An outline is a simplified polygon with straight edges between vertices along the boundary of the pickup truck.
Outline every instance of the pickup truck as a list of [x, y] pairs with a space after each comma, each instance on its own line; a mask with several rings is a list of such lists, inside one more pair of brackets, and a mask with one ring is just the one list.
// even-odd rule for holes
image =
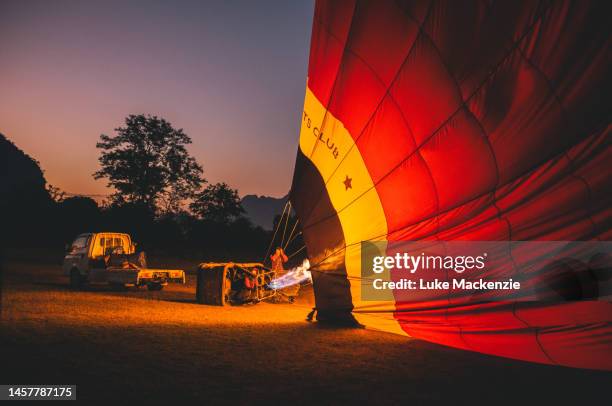
[[86, 233], [78, 235], [71, 245], [67, 245], [67, 250], [63, 263], [64, 274], [70, 278], [70, 286], [75, 290], [81, 289], [85, 284], [94, 283], [104, 283], [115, 287], [146, 286], [150, 290], [162, 290], [168, 282], [185, 283], [185, 274], [184, 270], [168, 269], [151, 269], [147, 267], [144, 253], [136, 253], [136, 246], [132, 241], [130, 235], [124, 233], [108, 232], [99, 232], [97, 233]]

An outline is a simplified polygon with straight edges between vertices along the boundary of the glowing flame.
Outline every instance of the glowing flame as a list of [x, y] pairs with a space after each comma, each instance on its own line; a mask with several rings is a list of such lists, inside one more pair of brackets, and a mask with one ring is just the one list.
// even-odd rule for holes
[[269, 283], [269, 287], [273, 289], [280, 289], [295, 285], [301, 283], [305, 281], [312, 281], [311, 276], [311, 272], [309, 271], [310, 265], [308, 259], [305, 259], [301, 265], [291, 269], [281, 276], [273, 280]]

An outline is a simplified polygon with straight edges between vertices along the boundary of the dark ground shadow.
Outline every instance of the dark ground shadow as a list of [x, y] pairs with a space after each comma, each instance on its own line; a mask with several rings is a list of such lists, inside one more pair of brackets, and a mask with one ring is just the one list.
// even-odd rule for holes
[[[0, 383], [38, 384], [49, 383], [77, 384], [77, 399], [85, 404], [266, 404], [386, 404], [391, 405], [536, 404], [547, 405], [600, 403], [608, 399], [612, 377], [611, 373], [534, 364], [457, 350], [409, 338], [358, 329], [340, 329], [303, 321], [299, 310], [309, 313], [307, 303], [292, 306], [265, 304], [233, 309], [195, 305], [192, 287], [177, 287], [163, 292], [87, 292], [72, 294], [61, 278], [55, 279], [56, 269], [50, 269], [44, 274], [22, 267], [5, 274], [5, 288], [10, 285], [2, 300], [13, 308], [0, 319]], [[113, 316], [115, 309], [125, 310], [127, 315], [138, 312], [129, 322]], [[285, 311], [298, 309], [292, 314], [295, 320], [284, 322], [274, 316]], [[154, 314], [167, 311], [163, 318]], [[108, 313], [99, 313], [105, 305]]]
[[141, 325], [128, 328], [96, 327], [85, 333], [76, 329], [64, 329], [59, 339], [54, 333], [54, 338], [4, 334], [0, 339], [0, 354], [3, 366], [0, 375], [1, 382], [61, 382], [78, 384], [78, 400], [99, 404], [118, 400], [138, 402], [148, 398], [162, 403], [197, 402], [209, 404], [260, 404], [264, 402], [299, 404], [335, 404], [348, 402], [362, 404], [366, 398], [369, 404], [516, 404], [586, 404], [607, 398], [612, 377], [606, 373], [532, 364], [459, 351], [415, 340], [382, 342], [362, 337], [355, 340], [347, 330], [323, 329], [306, 323], [289, 327], [246, 325], [240, 327], [210, 326], [185, 330], [170, 326], [159, 328]]

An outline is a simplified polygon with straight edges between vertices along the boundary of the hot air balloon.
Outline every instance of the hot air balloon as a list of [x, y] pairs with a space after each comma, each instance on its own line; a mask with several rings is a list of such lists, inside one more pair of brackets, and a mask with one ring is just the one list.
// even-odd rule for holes
[[612, 369], [612, 305], [609, 300], [546, 302], [501, 301], [473, 303], [453, 302], [452, 294], [442, 300], [404, 301], [361, 301], [361, 242], [366, 241], [608, 241], [612, 235], [612, 177], [610, 137], [610, 29], [605, 2], [572, 1], [514, 2], [469, 1], [316, 1], [304, 109], [290, 200], [300, 220], [312, 273], [316, 305], [321, 319], [341, 319], [351, 314], [366, 327], [407, 335], [458, 348], [534, 362], [585, 368]]

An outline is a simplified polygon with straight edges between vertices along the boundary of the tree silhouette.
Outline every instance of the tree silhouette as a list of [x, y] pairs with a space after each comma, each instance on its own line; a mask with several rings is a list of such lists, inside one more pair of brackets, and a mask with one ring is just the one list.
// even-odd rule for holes
[[94, 173], [94, 179], [106, 178], [108, 182], [116, 191], [111, 197], [111, 203], [119, 206], [129, 202], [146, 206], [157, 213], [178, 211], [185, 200], [193, 197], [205, 181], [202, 176], [202, 168], [188, 152], [184, 146], [191, 143], [191, 138], [180, 129], [174, 129], [171, 124], [161, 117], [139, 114], [141, 115], [129, 115], [125, 120], [125, 127], [116, 128], [116, 136], [101, 135], [96, 147], [102, 150], [99, 160], [101, 169]]
[[204, 219], [220, 223], [226, 223], [239, 217], [245, 212], [240, 202], [237, 190], [231, 188], [225, 183], [218, 183], [209, 185], [201, 192], [196, 195], [194, 200], [190, 205], [190, 209], [197, 215]]
[[49, 184], [46, 185], [46, 190], [47, 190], [52, 200], [58, 203], [64, 201], [66, 198], [66, 193], [59, 188]]
[[60, 234], [63, 242], [68, 243], [77, 235], [84, 232], [90, 232], [99, 230], [102, 220], [102, 212], [96, 201], [88, 197], [80, 196], [75, 196], [66, 198], [56, 204], [56, 209], [55, 214], [61, 221], [61, 226], [56, 232]]

